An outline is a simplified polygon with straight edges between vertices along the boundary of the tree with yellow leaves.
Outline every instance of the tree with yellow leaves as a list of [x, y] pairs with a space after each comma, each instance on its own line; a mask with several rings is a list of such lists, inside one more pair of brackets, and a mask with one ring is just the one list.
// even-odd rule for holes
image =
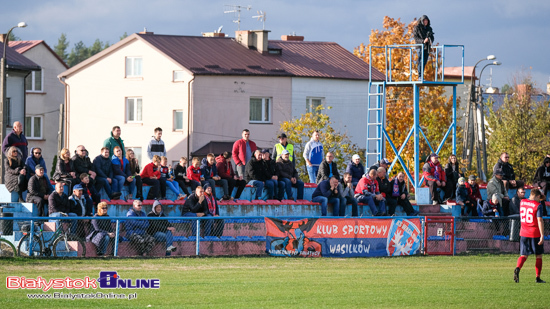
[[[391, 68], [386, 68], [386, 57], [384, 48], [373, 48], [377, 46], [414, 44], [413, 35], [413, 29], [416, 24], [416, 19], [407, 25], [396, 19], [386, 16], [383, 23], [383, 30], [372, 30], [369, 39], [370, 43], [366, 46], [362, 43], [354, 50], [354, 54], [366, 62], [369, 62], [369, 47], [373, 47], [371, 65], [382, 73], [391, 71], [393, 81], [405, 81], [410, 79], [412, 73], [414, 81], [417, 74], [415, 62], [417, 55], [409, 49], [393, 49], [391, 55]], [[434, 151], [435, 151], [452, 122], [452, 111], [453, 99], [445, 96], [445, 90], [443, 86], [432, 86], [428, 87], [421, 87], [419, 92], [420, 114], [420, 126], [428, 139]], [[386, 130], [398, 150], [405, 140], [413, 124], [413, 112], [414, 106], [413, 87], [386, 87]], [[405, 162], [409, 163], [411, 170], [414, 165], [414, 146], [411, 140], [404, 149], [401, 155]], [[431, 56], [425, 69], [424, 76], [425, 80], [435, 80], [434, 57]], [[452, 152], [451, 135], [440, 152], [441, 159], [444, 163]], [[421, 136], [419, 148], [421, 161], [431, 152], [425, 140]], [[395, 154], [387, 143], [386, 150], [388, 159], [393, 160]], [[399, 166], [395, 166], [400, 170]]]

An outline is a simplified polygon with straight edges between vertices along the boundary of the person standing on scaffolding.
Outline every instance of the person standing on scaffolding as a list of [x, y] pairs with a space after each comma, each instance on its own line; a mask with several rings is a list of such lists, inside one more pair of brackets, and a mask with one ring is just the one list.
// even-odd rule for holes
[[416, 44], [423, 44], [423, 47], [418, 49], [418, 57], [417, 62], [418, 68], [419, 80], [421, 80], [424, 75], [423, 73], [428, 60], [431, 47], [434, 40], [433, 31], [430, 25], [430, 20], [426, 15], [422, 15], [419, 19], [416, 25], [413, 30], [413, 36]]

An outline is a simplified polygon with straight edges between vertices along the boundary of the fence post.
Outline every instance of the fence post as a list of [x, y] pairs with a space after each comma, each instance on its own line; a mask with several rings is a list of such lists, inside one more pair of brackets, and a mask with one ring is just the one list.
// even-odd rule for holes
[[29, 244], [29, 257], [33, 256], [33, 247], [34, 229], [34, 220], [31, 219], [30, 226]]
[[115, 243], [114, 244], [113, 254], [115, 257], [118, 256], [118, 247], [119, 241], [120, 223], [118, 219], [117, 218], [116, 222]]
[[196, 223], [196, 253], [197, 257], [199, 255], [200, 247], [200, 220], [201, 219], [197, 218]]

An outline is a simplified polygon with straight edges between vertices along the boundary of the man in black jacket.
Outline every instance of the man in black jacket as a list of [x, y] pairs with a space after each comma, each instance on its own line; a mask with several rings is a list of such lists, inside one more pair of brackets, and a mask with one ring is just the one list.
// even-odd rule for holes
[[[518, 188], [515, 196], [510, 200], [509, 207], [509, 216], [519, 216], [520, 212], [520, 206], [521, 200], [525, 199], [525, 189], [523, 188]], [[546, 216], [546, 207], [543, 207], [543, 216]]]
[[248, 184], [254, 186], [256, 190], [255, 197], [256, 201], [260, 199], [262, 195], [264, 186], [264, 184], [267, 189], [268, 193], [268, 199], [273, 198], [274, 189], [274, 185], [271, 179], [265, 166], [266, 166], [263, 162], [263, 156], [260, 150], [256, 150], [252, 158], [246, 163], [245, 170], [245, 177], [244, 177]]
[[298, 172], [295, 168], [294, 164], [290, 161], [290, 157], [289, 152], [285, 149], [277, 160], [277, 169], [280, 183], [282, 182], [284, 185], [285, 190], [280, 189], [279, 187], [279, 200], [283, 199], [285, 191], [286, 190], [288, 200], [289, 199], [293, 199], [292, 194], [292, 187], [297, 187], [297, 199], [299, 200], [303, 199], [304, 191], [304, 184], [299, 178]]
[[[208, 209], [208, 203], [204, 195], [204, 190], [202, 186], [197, 186], [194, 193], [190, 195], [184, 204], [182, 208], [182, 216], [187, 217], [212, 217]], [[204, 224], [205, 236], [210, 236], [211, 232], [212, 220], [205, 220]], [[192, 227], [193, 235], [196, 235], [196, 222], [192, 221]], [[203, 225], [201, 223], [201, 228]]]
[[385, 198], [388, 206], [388, 213], [390, 216], [395, 214], [395, 210], [397, 205], [397, 198], [393, 197], [392, 193], [393, 191], [393, 187], [389, 181], [386, 177], [386, 169], [383, 167], [379, 167], [377, 170], [377, 177], [376, 179], [378, 183], [380, 192]]
[[117, 181], [114, 177], [113, 173], [114, 174], [109, 150], [106, 146], [101, 149], [101, 154], [94, 158], [93, 164], [95, 169], [97, 173], [96, 184], [96, 188], [99, 192], [103, 187], [110, 199], [117, 199], [121, 196], [121, 192], [113, 192], [113, 188], [117, 187], [115, 183]]
[[493, 169], [493, 175], [498, 170], [502, 171], [503, 175], [502, 180], [506, 189], [524, 187], [524, 182], [519, 180], [517, 182], [515, 179], [515, 175], [513, 167], [509, 162], [509, 154], [505, 152], [502, 152], [500, 157], [498, 161], [495, 165]]
[[88, 152], [83, 145], [78, 145], [74, 155], [71, 159], [73, 162], [74, 168], [76, 173], [75, 177], [80, 178], [81, 173], [85, 173], [89, 175], [91, 184], [95, 186], [95, 182], [96, 174], [95, 169], [89, 157], [88, 156]]
[[[49, 211], [49, 217], [67, 217], [65, 216], [73, 217], [77, 217], [77, 214], [73, 213], [70, 208], [68, 198], [66, 194], [64, 194], [64, 184], [60, 182], [56, 182], [55, 191], [49, 195], [48, 201]], [[71, 233], [76, 233], [77, 229], [77, 220], [73, 220], [71, 226]], [[57, 226], [58, 220], [53, 220]]]
[[334, 176], [335, 177], [339, 180], [340, 180], [340, 176], [338, 170], [336, 162], [333, 161], [334, 157], [333, 153], [329, 152], [327, 152], [325, 159], [326, 160], [323, 160], [319, 167], [318, 174], [317, 173], [316, 183], [318, 184], [322, 181], [327, 180]]
[[26, 197], [27, 202], [36, 204], [38, 211], [38, 217], [44, 217], [48, 214], [44, 211], [44, 207], [48, 204], [49, 197], [53, 190], [48, 180], [44, 175], [44, 169], [39, 163], [35, 168], [35, 175], [30, 178], [28, 185], [28, 193]]
[[416, 44], [423, 44], [423, 47], [419, 51], [417, 62], [418, 72], [419, 76], [419, 80], [422, 79], [424, 70], [429, 57], [431, 46], [434, 40], [434, 35], [429, 18], [425, 15], [422, 15], [413, 30], [413, 36]]

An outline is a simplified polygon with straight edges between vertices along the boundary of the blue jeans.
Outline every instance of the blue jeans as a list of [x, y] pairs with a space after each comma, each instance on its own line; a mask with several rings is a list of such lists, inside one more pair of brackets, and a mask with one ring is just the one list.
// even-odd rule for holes
[[380, 201], [375, 200], [373, 195], [367, 195], [369, 196], [362, 195], [357, 198], [357, 201], [364, 204], [368, 204], [369, 207], [373, 216], [386, 213], [386, 209], [385, 202], [384, 200]]
[[180, 194], [179, 187], [176, 181], [170, 181], [166, 180], [166, 184], [169, 189], [174, 193], [176, 194], [176, 196]]
[[318, 165], [316, 166], [307, 166], [306, 164], [308, 174], [309, 176], [310, 183], [316, 183], [316, 179], [319, 167]]
[[103, 255], [106, 253], [111, 237], [110, 239], [109, 235], [104, 235], [102, 239], [100, 241], [99, 246], [97, 246], [97, 253]]
[[111, 185], [113, 193], [114, 192], [122, 192], [122, 189], [125, 182], [125, 177], [121, 175], [117, 175], [113, 176]]
[[322, 216], [327, 216], [327, 211], [328, 203], [332, 204], [333, 206], [333, 216], [339, 216], [340, 212], [340, 198], [338, 197], [327, 198], [323, 196], [317, 196], [312, 199], [312, 202], [320, 203], [321, 204]]
[[173, 242], [173, 236], [171, 231], [169, 230], [168, 229], [165, 233], [160, 231], [155, 233], [153, 236], [157, 242], [166, 242], [166, 248], [172, 246]]
[[[287, 199], [293, 200], [292, 193], [292, 187], [296, 187], [297, 189], [297, 198], [295, 198], [299, 200], [303, 199], [304, 193], [304, 183], [301, 181], [297, 179], [295, 184], [292, 184], [291, 180], [288, 178], [281, 178], [278, 183], [283, 183], [284, 187], [286, 191]], [[284, 199], [284, 191], [280, 190], [279, 195], [280, 199]]]
[[267, 190], [267, 199], [273, 199], [276, 193], [278, 182], [277, 180], [269, 179], [264, 182], [266, 190]]
[[133, 181], [129, 182], [126, 181], [122, 184], [126, 184], [128, 187], [129, 195], [133, 195], [131, 196], [135, 197], [134, 192], [136, 188], [136, 181], [137, 181], [134, 177]]
[[[211, 234], [212, 224], [213, 220], [201, 220], [201, 227], [204, 231], [204, 236], [210, 236]], [[196, 236], [196, 220], [192, 220], [192, 236]], [[185, 217], [197, 217], [196, 213], [189, 212], [182, 215]], [[212, 215], [211, 214], [207, 214], [203, 217], [212, 217]]]
[[357, 217], [358, 215], [358, 203], [356, 199], [350, 196], [345, 196], [346, 206], [342, 207], [344, 208], [343, 214], [344, 213], [345, 216], [345, 209], [347, 205], [347, 204], [351, 204], [352, 208], [352, 215], [353, 217]]
[[[96, 188], [98, 192], [103, 188], [108, 196], [111, 197], [113, 192], [111, 186], [108, 181], [107, 178], [99, 177], [99, 176], [95, 178], [96, 184]], [[115, 180], [111, 181], [114, 182], [114, 181]]]
[[[71, 233], [73, 234], [77, 232], [77, 225], [78, 221], [76, 220], [69, 220], [71, 221], [71, 225], [70, 230], [71, 228]], [[62, 216], [61, 212], [57, 212], [49, 214], [49, 217], [62, 217]], [[74, 213], [67, 213], [68, 217], [79, 217]], [[58, 227], [59, 221], [60, 220], [48, 220], [51, 222], [55, 222], [56, 224], [56, 228]], [[67, 220], [62, 220], [65, 221]]]

